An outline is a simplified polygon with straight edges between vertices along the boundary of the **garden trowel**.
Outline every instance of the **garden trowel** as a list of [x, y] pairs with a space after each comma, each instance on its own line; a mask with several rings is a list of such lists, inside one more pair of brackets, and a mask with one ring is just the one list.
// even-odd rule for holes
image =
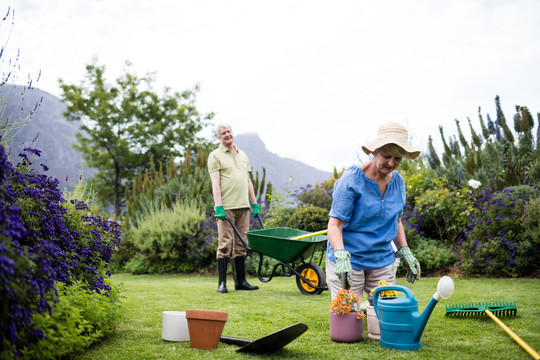
[[237, 352], [260, 353], [272, 353], [278, 351], [304, 333], [308, 328], [307, 324], [298, 323], [277, 331], [264, 337], [253, 341], [249, 340], [225, 336], [221, 336], [220, 341], [224, 343], [238, 345], [242, 347], [236, 350]]

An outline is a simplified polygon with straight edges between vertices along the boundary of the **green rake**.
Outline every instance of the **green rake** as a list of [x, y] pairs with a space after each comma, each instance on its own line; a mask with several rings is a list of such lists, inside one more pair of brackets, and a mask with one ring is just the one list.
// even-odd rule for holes
[[540, 355], [527, 344], [517, 335], [500, 320], [495, 316], [516, 315], [517, 313], [517, 308], [514, 302], [479, 302], [481, 303], [451, 304], [446, 306], [446, 316], [455, 317], [463, 317], [461, 316], [469, 317], [482, 316], [486, 314], [490, 317], [515, 341], [530, 355], [535, 359], [540, 359]]
[[451, 304], [446, 306], [446, 316], [482, 316], [487, 313], [485, 311], [486, 309], [495, 315], [500, 316], [512, 315], [512, 316], [517, 314], [517, 308], [514, 302], [497, 302], [492, 301], [492, 302], [469, 303], [461, 304]]

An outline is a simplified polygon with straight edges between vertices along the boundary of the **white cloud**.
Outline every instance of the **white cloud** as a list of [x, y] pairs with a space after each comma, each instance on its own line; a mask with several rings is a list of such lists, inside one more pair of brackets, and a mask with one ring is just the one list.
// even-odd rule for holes
[[216, 122], [230, 122], [236, 133], [257, 132], [271, 152], [299, 160], [326, 170], [347, 165], [354, 161], [362, 143], [375, 135], [378, 124], [389, 119], [407, 124], [417, 146], [426, 146], [428, 134], [439, 144], [438, 125], [443, 124], [447, 135], [455, 133], [454, 119], [458, 119], [468, 135], [467, 115], [477, 127], [477, 107], [494, 116], [494, 97], [499, 94], [507, 119], [511, 119], [516, 104], [529, 106], [533, 113], [540, 111], [539, 59], [540, 55], [540, 2], [527, 0], [503, 1], [356, 1], [226, 1], [212, 0], [194, 1], [138, 0], [95, 1], [83, 0], [12, 1], [16, 10], [15, 27], [9, 45], [21, 48], [22, 70], [34, 75], [40, 68], [43, 74], [38, 87], [59, 96], [57, 80], [61, 78], [70, 83], [79, 83], [84, 75], [84, 67], [95, 55], [107, 68], [108, 79], [112, 81], [121, 74], [124, 60], [131, 59], [140, 74], [157, 71], [157, 87], [168, 86], [179, 91], [201, 84], [198, 102], [201, 111], [216, 113]]

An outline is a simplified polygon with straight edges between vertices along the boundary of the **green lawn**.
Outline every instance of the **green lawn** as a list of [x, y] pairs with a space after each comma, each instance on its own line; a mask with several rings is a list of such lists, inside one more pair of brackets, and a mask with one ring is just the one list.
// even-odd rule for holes
[[[507, 316], [499, 318], [536, 351], [540, 352], [540, 279], [475, 279], [455, 278], [455, 293], [447, 300], [441, 300], [435, 308], [422, 337], [422, 348], [417, 351], [392, 350], [381, 347], [378, 341], [367, 339], [367, 324], [365, 324], [363, 341], [351, 344], [335, 343], [329, 338], [328, 321], [330, 294], [327, 290], [320, 295], [312, 296], [301, 295], [294, 278], [278, 277], [264, 285], [254, 278], [249, 281], [261, 287], [258, 291], [235, 291], [232, 279], [228, 280], [229, 294], [217, 294], [217, 277], [209, 276], [158, 275], [136, 276], [125, 274], [114, 274], [112, 280], [123, 285], [125, 315], [116, 332], [85, 352], [70, 358], [79, 360], [86, 359], [214, 359], [259, 358], [263, 356], [237, 353], [238, 346], [222, 344], [215, 350], [191, 350], [189, 342], [168, 342], [161, 340], [162, 311], [171, 310], [200, 309], [229, 312], [229, 319], [225, 326], [224, 335], [254, 340], [297, 322], [304, 322], [309, 328], [304, 334], [274, 355], [264, 355], [269, 359], [285, 358], [294, 359], [481, 359], [528, 359], [532, 358], [492, 320], [486, 316], [479, 318], [445, 318], [445, 304], [494, 300], [515, 301], [518, 308], [517, 316]], [[436, 289], [438, 278], [423, 278], [411, 286], [401, 277], [397, 284], [407, 285], [418, 300], [420, 311], [424, 309]]]

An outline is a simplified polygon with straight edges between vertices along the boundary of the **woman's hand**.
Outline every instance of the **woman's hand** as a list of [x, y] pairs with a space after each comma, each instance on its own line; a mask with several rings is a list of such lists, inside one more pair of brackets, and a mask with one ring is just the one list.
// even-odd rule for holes
[[420, 265], [418, 261], [414, 256], [408, 246], [404, 246], [397, 251], [397, 255], [403, 260], [403, 263], [408, 269], [406, 276], [408, 283], [414, 283], [414, 281], [420, 279], [421, 271]]
[[347, 285], [352, 286], [352, 269], [350, 259], [350, 254], [347, 250], [343, 249], [338, 249], [334, 251], [334, 255], [336, 260], [335, 272], [341, 280], [342, 288], [348, 288]]

